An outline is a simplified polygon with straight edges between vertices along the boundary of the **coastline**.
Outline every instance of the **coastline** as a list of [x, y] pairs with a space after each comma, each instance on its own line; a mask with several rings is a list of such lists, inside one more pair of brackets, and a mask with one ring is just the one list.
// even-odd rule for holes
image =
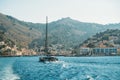
[[[83, 56], [85, 55], [81, 56], [83, 55], [50, 55], [52, 56], [56, 56], [61, 57], [59, 56], [68, 57], [99, 57], [112, 56], [120, 56], [120, 55], [89, 55]], [[0, 57], [29, 57], [40, 56], [44, 56], [42, 55], [18, 55], [12, 56], [14, 55], [10, 56], [12, 55], [0, 55]]]

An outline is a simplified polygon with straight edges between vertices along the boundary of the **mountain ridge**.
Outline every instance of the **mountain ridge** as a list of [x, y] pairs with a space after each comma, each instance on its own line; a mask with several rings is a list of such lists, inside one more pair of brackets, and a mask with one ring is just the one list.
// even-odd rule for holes
[[[65, 48], [69, 48], [77, 46], [85, 40], [95, 34], [99, 32], [102, 32], [108, 29], [120, 29], [120, 23], [114, 24], [109, 24], [105, 25], [94, 23], [85, 22], [81, 22], [77, 20], [71, 19], [70, 17], [66, 17], [66, 18], [59, 19], [59, 20], [48, 23], [48, 33], [49, 45], [55, 44], [54, 45], [58, 44], [62, 44], [64, 47]], [[23, 44], [25, 48], [26, 45], [29, 48], [34, 48], [36, 47], [41, 48], [39, 47], [44, 46], [45, 30], [45, 24], [43, 23], [36, 23], [21, 21], [11, 16], [5, 15], [0, 14], [0, 29], [4, 30], [6, 33], [7, 37], [8, 37], [20, 45], [21, 43], [21, 47]], [[17, 39], [17, 42], [16, 41]]]
[[[0, 29], [4, 31], [7, 38], [8, 37], [9, 38], [18, 44], [25, 47], [28, 45], [25, 43], [29, 43], [29, 40], [30, 42], [32, 38], [37, 38], [38, 36], [37, 35], [39, 34], [35, 34], [34, 31], [38, 31], [36, 30], [29, 30], [29, 28], [28, 27], [23, 25], [19, 23], [20, 21], [14, 18], [7, 15], [0, 14]], [[34, 36], [36, 35], [37, 37]]]

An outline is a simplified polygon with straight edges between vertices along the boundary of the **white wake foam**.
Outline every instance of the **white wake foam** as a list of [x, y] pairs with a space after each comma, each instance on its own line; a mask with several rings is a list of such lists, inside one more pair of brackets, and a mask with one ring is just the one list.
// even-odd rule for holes
[[0, 80], [20, 80], [19, 76], [15, 74], [13, 74], [12, 66], [6, 66], [2, 71], [1, 73], [0, 71], [1, 75]]
[[88, 75], [87, 74], [87, 79], [90, 80], [94, 80], [94, 78], [92, 76]]

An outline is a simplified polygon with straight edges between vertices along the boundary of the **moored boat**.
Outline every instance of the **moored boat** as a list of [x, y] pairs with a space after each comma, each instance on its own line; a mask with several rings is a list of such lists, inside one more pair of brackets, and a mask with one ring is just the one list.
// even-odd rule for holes
[[47, 56], [43, 57], [40, 57], [39, 60], [41, 62], [49, 62], [58, 61], [58, 58], [51, 56]]
[[47, 56], [41, 57], [39, 58], [39, 62], [49, 62], [58, 61], [58, 58], [51, 56], [50, 55], [48, 51], [48, 18], [46, 16], [46, 33], [45, 46], [45, 52]]

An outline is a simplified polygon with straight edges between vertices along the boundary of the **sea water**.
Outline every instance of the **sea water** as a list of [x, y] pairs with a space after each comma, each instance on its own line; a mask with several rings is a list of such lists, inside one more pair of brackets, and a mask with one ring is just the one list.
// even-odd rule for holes
[[59, 61], [55, 62], [51, 62], [45, 63], [39, 62], [39, 57], [5, 57], [0, 57], [0, 80], [120, 80], [120, 57], [118, 56], [114, 56], [108, 57], [109, 56], [105, 57], [58, 57]]

